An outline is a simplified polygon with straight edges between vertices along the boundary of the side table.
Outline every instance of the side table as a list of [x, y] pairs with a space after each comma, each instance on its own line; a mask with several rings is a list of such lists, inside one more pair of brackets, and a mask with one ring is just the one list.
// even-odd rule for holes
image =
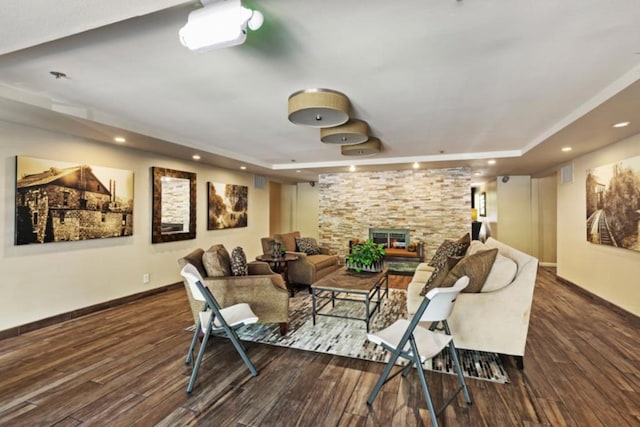
[[294, 290], [291, 286], [288, 279], [288, 266], [289, 262], [297, 260], [300, 258], [296, 255], [286, 253], [285, 255], [278, 257], [274, 257], [270, 255], [266, 254], [261, 255], [256, 257], [256, 260], [266, 262], [269, 264], [271, 269], [275, 272], [283, 275], [284, 281], [286, 286], [289, 291], [291, 297], [295, 296], [294, 295]]

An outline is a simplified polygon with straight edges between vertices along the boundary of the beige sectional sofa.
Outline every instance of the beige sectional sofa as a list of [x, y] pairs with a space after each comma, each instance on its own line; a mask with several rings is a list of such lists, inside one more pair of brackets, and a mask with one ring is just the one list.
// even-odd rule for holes
[[[497, 248], [499, 254], [480, 293], [463, 293], [458, 296], [455, 306], [448, 322], [454, 337], [455, 344], [459, 348], [484, 351], [516, 356], [518, 365], [522, 370], [532, 301], [537, 272], [538, 263], [537, 259], [490, 237], [484, 244], [474, 241], [469, 248], [467, 254], [480, 250]], [[423, 262], [416, 271], [408, 287], [407, 306], [410, 315], [415, 313], [422, 299], [420, 292], [434, 269]]]

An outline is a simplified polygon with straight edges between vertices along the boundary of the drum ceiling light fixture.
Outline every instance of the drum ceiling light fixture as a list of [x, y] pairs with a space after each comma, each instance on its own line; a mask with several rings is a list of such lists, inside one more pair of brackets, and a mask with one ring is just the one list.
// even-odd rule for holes
[[349, 121], [342, 125], [330, 128], [322, 128], [320, 132], [322, 142], [327, 143], [348, 145], [357, 144], [365, 142], [369, 139], [368, 133], [369, 129], [367, 123], [363, 121], [355, 119], [350, 119]]
[[368, 141], [358, 144], [352, 145], [345, 145], [341, 146], [341, 154], [345, 156], [367, 156], [374, 155], [379, 153], [381, 149], [381, 143], [379, 139], [374, 137], [370, 137]]
[[318, 128], [326, 128], [338, 126], [346, 123], [349, 119], [349, 109], [350, 103], [348, 97], [342, 93], [334, 90], [322, 88], [315, 88], [295, 92], [288, 97], [288, 117], [291, 122], [295, 124]]

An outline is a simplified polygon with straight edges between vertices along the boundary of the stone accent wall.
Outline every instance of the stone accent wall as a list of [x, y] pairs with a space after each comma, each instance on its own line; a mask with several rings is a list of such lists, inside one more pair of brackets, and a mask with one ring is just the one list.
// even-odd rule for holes
[[353, 238], [369, 238], [369, 228], [409, 228], [411, 241], [422, 241], [425, 245], [425, 259], [429, 259], [444, 239], [457, 239], [470, 230], [471, 226], [470, 210], [471, 173], [469, 168], [450, 168], [410, 171], [391, 171], [324, 174], [319, 176], [319, 242], [344, 256], [348, 251], [348, 241]]

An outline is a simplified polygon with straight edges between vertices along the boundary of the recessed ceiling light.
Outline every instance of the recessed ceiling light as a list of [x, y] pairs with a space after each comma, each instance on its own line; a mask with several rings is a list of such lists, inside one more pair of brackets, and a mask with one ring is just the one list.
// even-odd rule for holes
[[490, 165], [494, 165], [496, 164], [496, 160], [492, 159], [490, 160], [489, 160], [486, 162]]
[[628, 121], [624, 121], [626, 122], [619, 122], [614, 124], [613, 127], [616, 128], [620, 128], [628, 126], [631, 123]]
[[416, 169], [418, 169], [420, 165], [419, 164], [418, 162], [414, 162], [413, 164], [413, 168]]
[[301, 170], [296, 170], [296, 173], [301, 173]]
[[570, 147], [563, 147], [561, 150], [561, 151], [566, 152], [568, 152], [572, 150], [572, 148]]
[[474, 176], [480, 176], [483, 174], [480, 172], [476, 172], [475, 171]]
[[200, 160], [201, 158], [201, 156], [197, 154], [195, 154], [191, 157], [195, 160]]
[[114, 136], [114, 141], [118, 143], [125, 143], [126, 141], [126, 139], [125, 138], [120, 136], [116, 136], [115, 138]]
[[241, 171], [242, 170], [246, 170], [247, 168], [247, 167], [243, 165], [244, 166], [240, 166]]
[[349, 171], [354, 172], [356, 169], [357, 168], [353, 165], [352, 165], [349, 167]]

